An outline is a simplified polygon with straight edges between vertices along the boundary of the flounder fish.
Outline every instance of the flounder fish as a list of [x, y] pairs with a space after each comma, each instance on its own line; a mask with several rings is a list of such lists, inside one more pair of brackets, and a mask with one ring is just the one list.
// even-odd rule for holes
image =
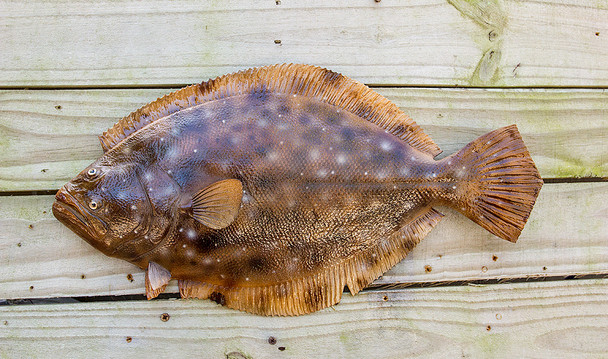
[[434, 159], [441, 151], [422, 129], [393, 103], [357, 81], [322, 68], [305, 65], [284, 64], [246, 70], [180, 89], [133, 112], [99, 137], [104, 154], [59, 190], [52, 210], [56, 218], [105, 255], [124, 259], [146, 270], [145, 286], [148, 300], [162, 293], [170, 279], [176, 278], [183, 298], [208, 298], [228, 307], [263, 315], [297, 315], [313, 312], [338, 303], [346, 285], [353, 295], [404, 258], [444, 216], [433, 207], [447, 204], [502, 239], [517, 241], [543, 183], [515, 125], [493, 131], [472, 142], [457, 153], [439, 160]]

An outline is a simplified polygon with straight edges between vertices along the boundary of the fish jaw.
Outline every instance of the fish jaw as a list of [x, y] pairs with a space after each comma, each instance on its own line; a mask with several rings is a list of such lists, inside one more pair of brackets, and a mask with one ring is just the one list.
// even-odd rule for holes
[[[91, 245], [104, 253], [109, 253], [112, 249], [104, 242], [105, 232], [105, 228], [100, 232], [93, 222], [95, 219], [69, 192], [68, 188], [64, 186], [57, 193], [52, 207], [53, 215], [63, 224]], [[97, 220], [101, 225], [105, 227], [105, 225], [101, 220]]]

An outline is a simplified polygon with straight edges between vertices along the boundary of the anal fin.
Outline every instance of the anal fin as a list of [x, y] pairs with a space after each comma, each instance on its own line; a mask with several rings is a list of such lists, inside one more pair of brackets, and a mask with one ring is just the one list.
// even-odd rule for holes
[[436, 210], [429, 207], [405, 224], [398, 230], [385, 238], [380, 240], [376, 246], [355, 256], [349, 260], [345, 267], [347, 277], [346, 282], [350, 292], [354, 295], [364, 288], [393, 266], [405, 258], [410, 251], [437, 225], [444, 215]]
[[151, 261], [148, 265], [146, 272], [145, 279], [146, 295], [148, 300], [152, 299], [156, 297], [164, 291], [171, 278], [171, 275], [169, 271], [160, 265], [156, 263]]
[[179, 280], [179, 287], [182, 298], [210, 299], [227, 307], [261, 315], [278, 316], [290, 316], [311, 313], [338, 303], [341, 298], [344, 286], [348, 285], [350, 291], [354, 295], [387, 270], [403, 259], [417, 244], [444, 216], [432, 208], [426, 208], [391, 235], [379, 240], [376, 245], [344, 261], [305, 277], [295, 278], [288, 281], [258, 286], [225, 286], [189, 280]]

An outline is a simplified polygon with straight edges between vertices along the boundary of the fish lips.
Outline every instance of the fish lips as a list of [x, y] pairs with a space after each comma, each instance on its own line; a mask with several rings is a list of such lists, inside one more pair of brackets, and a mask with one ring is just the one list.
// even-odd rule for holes
[[[85, 208], [70, 194], [68, 189], [64, 186], [57, 193], [52, 207], [53, 215], [62, 223], [69, 228], [80, 237], [96, 248], [105, 253], [111, 250], [104, 241], [106, 230], [106, 226], [104, 222], [94, 216]], [[96, 219], [99, 223], [97, 226], [93, 223]], [[97, 228], [100, 224], [103, 229], [101, 231]]]

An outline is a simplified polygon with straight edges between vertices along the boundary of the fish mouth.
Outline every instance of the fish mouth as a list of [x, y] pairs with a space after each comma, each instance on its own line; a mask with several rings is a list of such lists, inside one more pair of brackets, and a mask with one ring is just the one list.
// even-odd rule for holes
[[87, 210], [69, 193], [68, 189], [65, 186], [57, 192], [52, 208], [54, 216], [61, 222], [86, 241], [95, 247], [99, 246], [102, 239], [99, 234], [95, 233], [95, 229], [88, 217], [90, 217]]

